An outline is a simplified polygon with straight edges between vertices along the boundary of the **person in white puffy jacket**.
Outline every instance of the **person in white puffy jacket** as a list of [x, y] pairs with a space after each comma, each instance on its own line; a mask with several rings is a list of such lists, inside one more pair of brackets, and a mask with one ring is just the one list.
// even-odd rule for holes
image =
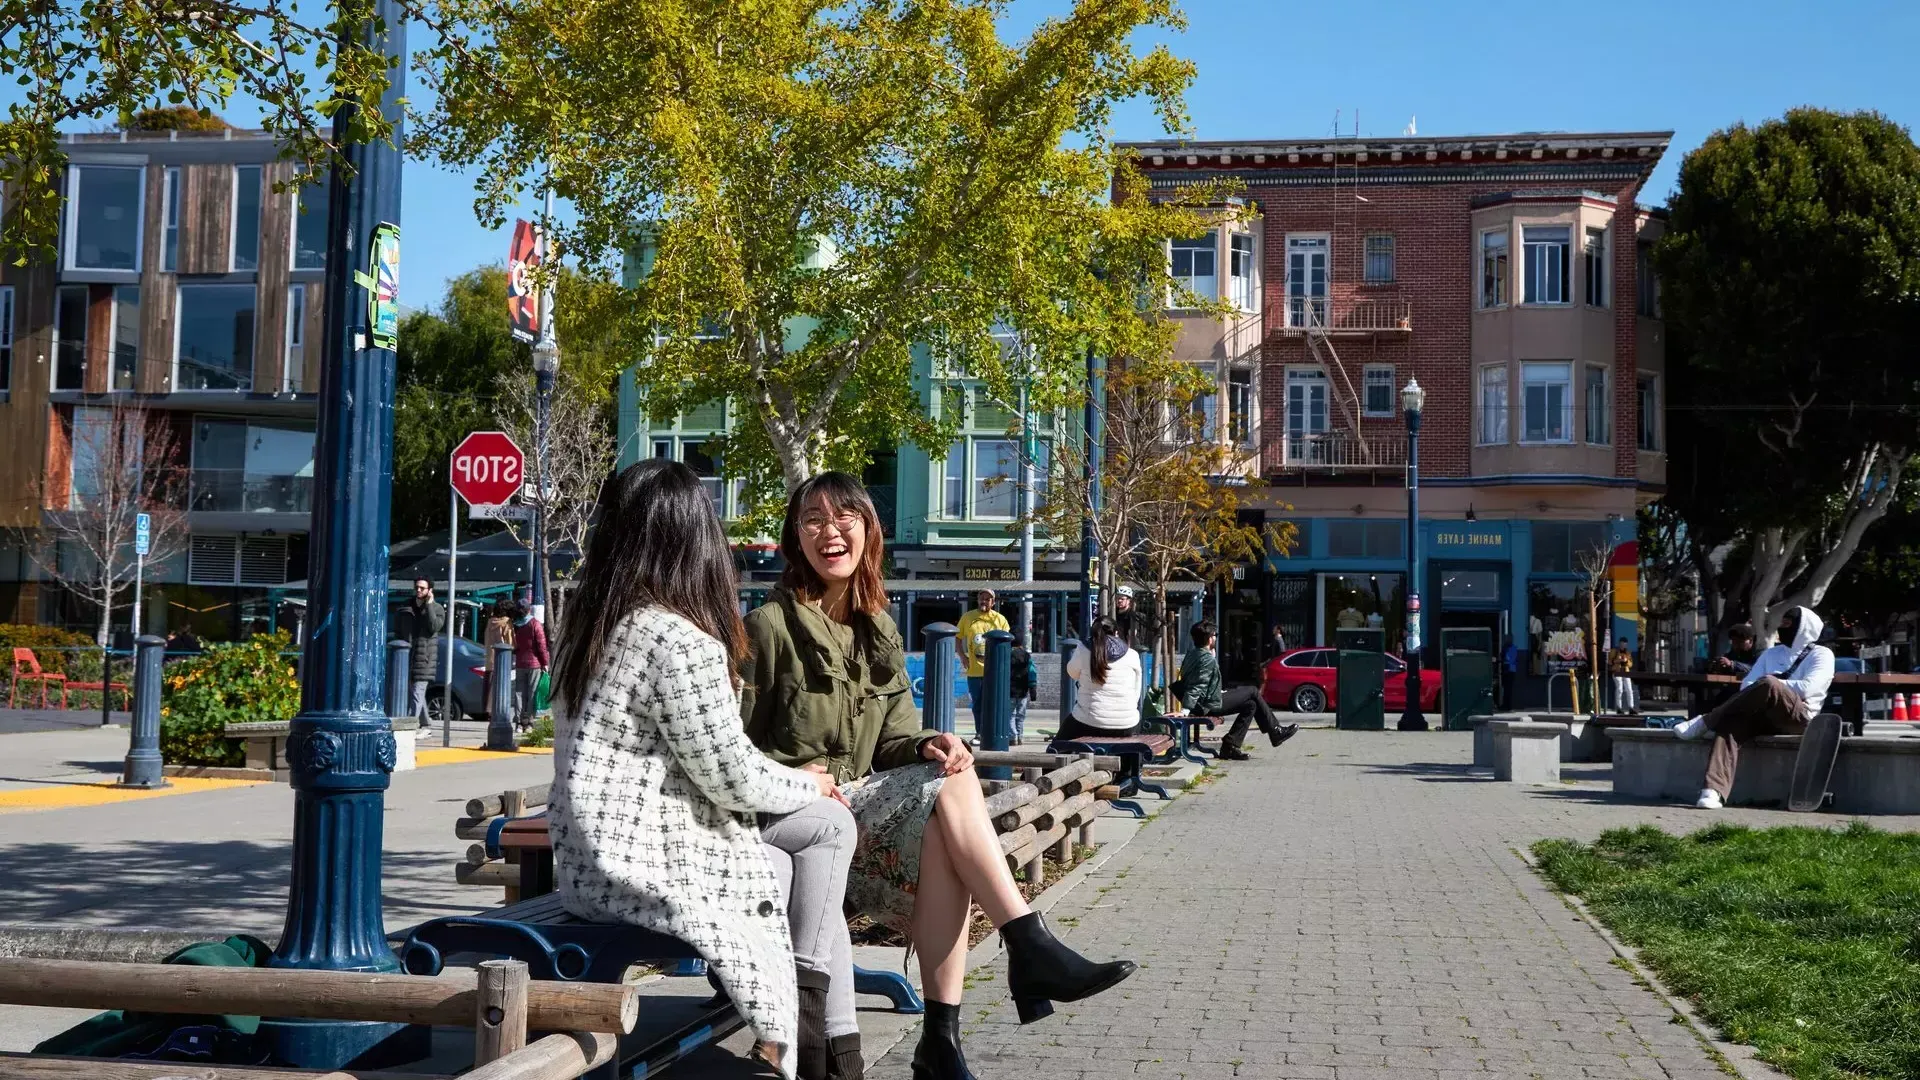
[[1836, 670], [1832, 651], [1818, 643], [1825, 624], [1807, 607], [1796, 607], [1782, 618], [1776, 643], [1756, 657], [1742, 682], [1740, 692], [1711, 711], [1681, 724], [1675, 731], [1682, 739], [1714, 738], [1703, 787], [1694, 805], [1704, 809], [1721, 809], [1732, 788], [1740, 746], [1750, 738], [1768, 734], [1800, 734], [1820, 711]]
[[1072, 716], [1061, 718], [1057, 741], [1085, 738], [1116, 737], [1135, 734], [1139, 728], [1142, 667], [1139, 654], [1129, 646], [1113, 619], [1102, 615], [1094, 620], [1086, 642], [1076, 647], [1066, 666], [1066, 674], [1076, 681], [1077, 691]]

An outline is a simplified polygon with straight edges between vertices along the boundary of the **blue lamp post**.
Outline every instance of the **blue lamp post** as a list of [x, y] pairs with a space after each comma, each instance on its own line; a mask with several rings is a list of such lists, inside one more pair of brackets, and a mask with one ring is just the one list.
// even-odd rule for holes
[[[327, 322], [315, 448], [316, 492], [312, 526], [310, 633], [305, 644], [301, 711], [292, 723], [286, 749], [296, 801], [290, 889], [285, 927], [271, 964], [277, 967], [375, 972], [399, 969], [386, 938], [380, 904], [384, 798], [397, 753], [383, 697], [395, 366], [394, 344], [402, 156], [390, 142], [357, 143], [348, 136], [355, 109], [379, 106], [395, 123], [398, 142], [407, 17], [397, 0], [375, 0], [371, 20], [342, 34], [393, 59], [387, 91], [379, 103], [349, 103], [336, 117], [336, 136], [345, 146], [345, 167], [332, 172], [325, 287]], [[306, 1068], [338, 1068], [354, 1062], [375, 1066], [422, 1055], [424, 1030], [401, 1025], [268, 1019], [260, 1030], [266, 1047], [279, 1061]]]
[[1401, 394], [1408, 435], [1407, 491], [1408, 495], [1408, 532], [1404, 658], [1408, 669], [1406, 680], [1406, 706], [1396, 728], [1402, 731], [1423, 731], [1430, 729], [1422, 709], [1421, 679], [1422, 671], [1421, 651], [1419, 579], [1421, 536], [1418, 511], [1418, 440], [1425, 394], [1416, 379], [1410, 379]]

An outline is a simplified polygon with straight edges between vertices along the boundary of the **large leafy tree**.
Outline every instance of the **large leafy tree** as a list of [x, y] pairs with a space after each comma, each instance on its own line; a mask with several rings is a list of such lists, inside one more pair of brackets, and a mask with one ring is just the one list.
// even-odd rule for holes
[[[552, 224], [559, 248], [592, 266], [638, 253], [637, 286], [608, 299], [599, 322], [625, 339], [655, 414], [725, 397], [749, 414], [722, 447], [727, 473], [745, 478], [762, 501], [825, 467], [859, 467], [872, 446], [910, 439], [937, 452], [948, 437], [912, 388], [913, 351], [922, 345], [1010, 401], [1019, 377], [1040, 409], [1072, 398], [1088, 347], [1109, 355], [1163, 355], [1173, 332], [1138, 301], [1166, 282], [1163, 237], [1194, 231], [1194, 218], [1170, 202], [1149, 202], [1144, 182], [1128, 174], [1107, 133], [1112, 109], [1127, 99], [1146, 98], [1170, 130], [1181, 129], [1192, 67], [1160, 48], [1138, 53], [1131, 43], [1140, 31], [1181, 26], [1170, 0], [1080, 0], [1015, 44], [1001, 38], [1002, 0], [751, 0], [443, 0], [449, 20], [461, 24], [426, 61], [439, 106], [416, 127], [414, 146], [453, 166], [480, 168], [479, 216], [497, 222], [521, 194], [548, 182], [578, 215]], [[1018, 371], [1002, 356], [993, 331], [1012, 327], [1030, 347]]]
[[[179, 108], [169, 126], [183, 126], [180, 113], [216, 115], [242, 95], [259, 103], [263, 126], [280, 137], [302, 180], [325, 168], [345, 143], [391, 137], [393, 124], [377, 110], [353, 110], [344, 141], [336, 137], [332, 118], [347, 100], [378, 100], [394, 75], [390, 59], [349, 33], [346, 47], [340, 46], [342, 28], [359, 28], [373, 16], [373, 0], [299, 4], [294, 0], [195, 0], [189, 6], [165, 0], [41, 0], [6, 4], [0, 24], [0, 66], [21, 88], [0, 123], [0, 181], [8, 190], [0, 246], [18, 261], [51, 244], [57, 234], [61, 194], [58, 183], [65, 160], [57, 134], [71, 123], [108, 121], [127, 128], [156, 101]], [[405, 16], [440, 28], [439, 14], [424, 0], [401, 0]]]
[[1920, 154], [1906, 130], [1877, 114], [1798, 109], [1777, 120], [1719, 131], [1686, 158], [1658, 259], [1668, 326], [1672, 391], [1671, 488], [1665, 502], [1683, 518], [1708, 588], [1728, 601], [1718, 605], [1721, 625], [1746, 617], [1767, 633], [1791, 605], [1818, 605], [1871, 528], [1892, 507], [1920, 440], [1920, 365], [1915, 364], [1914, 337], [1920, 329]]

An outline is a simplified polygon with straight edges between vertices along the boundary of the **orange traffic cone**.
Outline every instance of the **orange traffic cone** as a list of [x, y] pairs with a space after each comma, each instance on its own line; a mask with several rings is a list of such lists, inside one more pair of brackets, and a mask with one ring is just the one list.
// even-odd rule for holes
[[1891, 720], [1895, 722], [1909, 722], [1910, 718], [1908, 709], [1907, 696], [1903, 693], [1895, 693], [1893, 697]]

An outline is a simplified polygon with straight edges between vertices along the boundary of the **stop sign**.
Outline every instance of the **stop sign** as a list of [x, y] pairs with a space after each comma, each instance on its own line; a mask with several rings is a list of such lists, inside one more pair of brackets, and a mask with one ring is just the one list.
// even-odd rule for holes
[[471, 432], [455, 447], [450, 460], [450, 476], [453, 489], [470, 505], [496, 505], [508, 502], [521, 488], [524, 474], [524, 454], [505, 433], [494, 431]]

